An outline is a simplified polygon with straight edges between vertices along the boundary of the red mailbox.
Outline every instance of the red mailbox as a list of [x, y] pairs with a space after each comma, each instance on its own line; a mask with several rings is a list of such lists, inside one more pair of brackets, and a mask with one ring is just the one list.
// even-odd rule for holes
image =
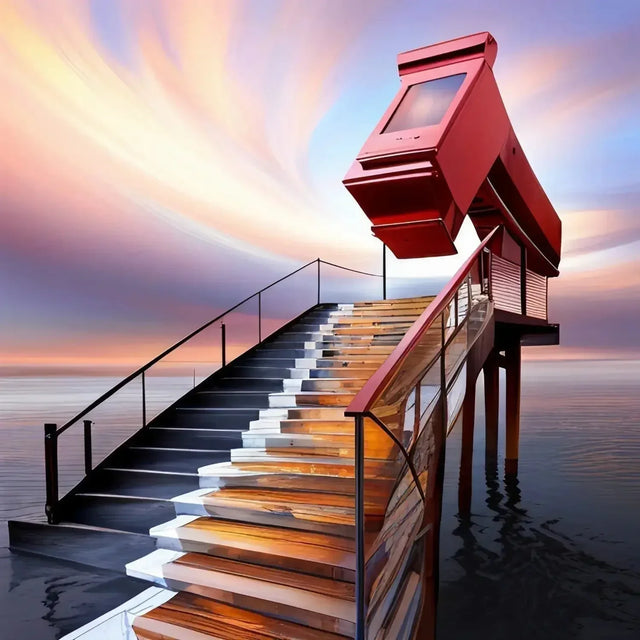
[[560, 256], [561, 222], [536, 178], [515, 136], [491, 69], [497, 53], [497, 43], [489, 33], [485, 32], [400, 54], [397, 58], [402, 87], [360, 152], [343, 182], [373, 223], [372, 230], [399, 258], [438, 256], [456, 253], [454, 242], [465, 215], [470, 216], [481, 238], [500, 223], [525, 250], [528, 268], [548, 276], [556, 276]]

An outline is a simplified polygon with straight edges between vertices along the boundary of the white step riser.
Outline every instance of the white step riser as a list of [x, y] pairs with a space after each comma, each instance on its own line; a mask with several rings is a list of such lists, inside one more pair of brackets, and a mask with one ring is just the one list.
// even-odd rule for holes
[[231, 449], [231, 461], [240, 463], [269, 462], [275, 464], [291, 465], [295, 463], [316, 465], [318, 467], [325, 465], [336, 465], [352, 467], [354, 464], [353, 456], [342, 457], [326, 456], [303, 456], [299, 455], [294, 457], [280, 456], [277, 454], [266, 450], [257, 448], [253, 449], [242, 449]]
[[261, 449], [284, 448], [292, 447], [297, 448], [327, 448], [344, 449], [353, 447], [353, 437], [350, 438], [351, 442], [344, 441], [336, 442], [316, 434], [283, 434], [276, 432], [262, 434], [258, 434], [249, 432], [242, 433], [243, 448], [248, 449]]

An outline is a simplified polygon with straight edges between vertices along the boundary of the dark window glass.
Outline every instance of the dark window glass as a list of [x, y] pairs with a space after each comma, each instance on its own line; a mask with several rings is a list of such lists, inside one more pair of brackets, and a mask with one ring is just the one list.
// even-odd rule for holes
[[466, 76], [466, 72], [417, 84], [410, 86], [382, 133], [389, 133], [419, 127], [431, 126], [440, 123], [447, 109], [455, 96]]

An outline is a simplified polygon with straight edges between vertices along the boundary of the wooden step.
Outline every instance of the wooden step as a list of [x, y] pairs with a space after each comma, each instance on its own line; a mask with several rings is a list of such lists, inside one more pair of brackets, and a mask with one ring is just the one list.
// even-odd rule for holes
[[286, 419], [323, 419], [334, 420], [345, 419], [344, 412], [344, 407], [298, 407], [294, 408], [288, 408], [286, 412]]
[[335, 379], [325, 378], [315, 378], [307, 380], [303, 380], [301, 386], [301, 391], [330, 391], [353, 390], [358, 390], [363, 387], [364, 382], [362, 379], [356, 378], [339, 378]]
[[[315, 492], [329, 492], [347, 495], [354, 495], [355, 488], [353, 475], [331, 475], [325, 468], [326, 473], [304, 474], [282, 471], [276, 468], [262, 469], [252, 469], [244, 465], [236, 465], [232, 463], [223, 463], [200, 468], [200, 487], [226, 487], [295, 490]], [[392, 480], [381, 477], [379, 478], [365, 478], [365, 485], [367, 494], [375, 492], [386, 496], [390, 495]]]
[[[239, 449], [232, 464], [238, 468], [253, 471], [266, 471], [299, 474], [306, 474], [323, 476], [328, 475], [353, 478], [354, 474], [353, 456], [345, 457], [310, 455], [303, 457], [298, 452], [282, 451], [277, 453], [260, 450], [252, 450], [244, 454]], [[396, 470], [394, 462], [383, 460], [365, 459], [365, 476], [372, 478], [390, 479]]]
[[[413, 296], [398, 298], [386, 298], [385, 300], [365, 301], [358, 301], [352, 304], [355, 306], [380, 305], [392, 305], [430, 301], [435, 297], [431, 295], [422, 295], [420, 296]], [[342, 305], [338, 304], [339, 309]]]
[[[406, 306], [388, 307], [360, 307], [352, 310], [349, 317], [394, 317], [407, 315], [408, 316], [418, 316], [423, 312], [427, 305], [404, 305]], [[342, 317], [340, 316], [332, 316], [329, 319], [330, 322], [334, 317]]]
[[363, 380], [369, 379], [377, 369], [377, 367], [361, 367], [352, 366], [348, 367], [331, 367], [310, 369], [308, 374], [310, 379], [341, 378], [357, 378]]
[[[346, 536], [354, 536], [354, 495], [296, 489], [281, 489], [239, 488], [200, 489], [172, 498], [178, 515], [212, 516], [232, 520]], [[371, 530], [380, 528], [384, 514], [387, 500], [386, 493], [377, 491], [365, 496], [365, 503]]]
[[[353, 303], [351, 310], [354, 313], [363, 309], [396, 309], [409, 308], [413, 307], [418, 308], [427, 306], [434, 298], [430, 296], [426, 297], [410, 298], [392, 300], [378, 301], [366, 301]], [[338, 309], [339, 311], [342, 307], [340, 305]]]
[[377, 318], [382, 317], [395, 317], [402, 315], [418, 316], [425, 310], [426, 306], [424, 305], [401, 305], [403, 306], [385, 307], [360, 307], [353, 310], [350, 315], [352, 317], [373, 317]]
[[345, 418], [343, 420], [303, 419], [297, 420], [291, 419], [279, 421], [280, 433], [341, 433], [354, 435], [355, 427], [353, 418]]
[[[265, 451], [270, 455], [290, 455], [309, 456], [314, 455], [344, 457], [354, 457], [354, 434], [317, 433], [313, 434], [305, 433], [281, 433], [275, 432], [244, 432], [243, 437], [243, 448], [232, 450], [231, 459], [235, 461], [239, 459], [237, 452], [253, 450]], [[367, 458], [378, 459], [386, 459], [391, 456], [395, 445], [391, 439], [381, 430], [374, 427], [368, 431], [365, 454]]]
[[[367, 350], [371, 348], [378, 348], [382, 347], [393, 348], [398, 344], [404, 335], [400, 335], [396, 334], [387, 336], [361, 336], [348, 334], [332, 337], [321, 341], [307, 342], [304, 343], [304, 348], [309, 349], [318, 349], [323, 351], [330, 350], [339, 350], [342, 352], [355, 348]], [[379, 352], [371, 351], [376, 354]]]
[[322, 448], [341, 448], [354, 449], [354, 431], [343, 433], [283, 433], [275, 427], [271, 430], [254, 430], [243, 433], [243, 449], [251, 449], [255, 448], [262, 449], [299, 449], [304, 450], [315, 447]]
[[379, 337], [397, 337], [401, 338], [409, 327], [414, 323], [408, 322], [406, 323], [396, 323], [392, 325], [382, 325], [378, 326], [373, 324], [367, 325], [358, 324], [354, 326], [345, 326], [347, 327], [337, 326], [333, 328], [333, 335], [338, 336], [346, 336]]
[[397, 324], [405, 324], [412, 325], [421, 314], [416, 312], [399, 315], [380, 315], [379, 317], [373, 316], [345, 316], [337, 319], [332, 323], [334, 329], [350, 326], [373, 324], [382, 328], [389, 326], [393, 326]]
[[363, 348], [376, 347], [395, 347], [400, 341], [404, 335], [404, 332], [400, 334], [376, 335], [371, 334], [367, 335], [361, 335], [349, 333], [329, 337], [314, 341], [307, 341], [299, 344], [306, 349], [319, 349], [323, 350], [330, 349], [345, 349], [355, 347]]
[[134, 619], [133, 628], [139, 640], [345, 640], [348, 636], [334, 634], [294, 623], [276, 619], [238, 607], [219, 602], [205, 597], [188, 593], [179, 593], [169, 601], [145, 614]]
[[329, 357], [352, 356], [361, 356], [365, 359], [377, 355], [386, 355], [392, 352], [395, 347], [394, 346], [376, 345], [370, 346], [349, 346], [334, 348], [322, 348], [322, 354], [317, 357], [324, 358]]
[[351, 401], [355, 394], [355, 390], [351, 392], [313, 392], [313, 391], [293, 393], [288, 392], [269, 394], [269, 407], [276, 408], [300, 407], [304, 406], [309, 407], [318, 406], [341, 407], [345, 408]]
[[257, 565], [195, 553], [168, 552], [164, 550], [158, 550], [126, 566], [127, 574], [136, 578], [149, 580], [161, 586], [207, 597], [222, 603], [231, 604], [252, 611], [330, 632], [354, 634], [355, 611], [354, 602], [354, 585], [349, 582], [328, 579], [294, 571]]
[[197, 552], [262, 565], [300, 571], [323, 577], [333, 577], [347, 581], [354, 581], [355, 559], [355, 542], [353, 538], [299, 530], [222, 520], [210, 517], [178, 516], [173, 520], [152, 528], [149, 535], [156, 538], [159, 547], [172, 550]]

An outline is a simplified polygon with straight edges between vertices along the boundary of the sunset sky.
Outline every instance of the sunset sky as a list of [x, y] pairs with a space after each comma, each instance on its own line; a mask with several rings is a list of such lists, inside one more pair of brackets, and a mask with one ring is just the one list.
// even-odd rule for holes
[[[537, 176], [562, 218], [564, 235], [561, 277], [551, 283], [550, 320], [560, 322], [562, 346], [544, 351], [549, 356], [640, 357], [640, 3], [635, 0], [515, 2], [511, 0], [455, 1], [306, 0], [245, 2], [145, 0], [0, 0], [0, 366], [102, 361], [138, 363], [260, 287], [316, 257], [372, 272], [380, 269], [380, 243], [370, 236], [368, 220], [342, 186], [341, 178], [398, 88], [397, 52], [488, 29], [500, 45], [494, 71], [515, 130]], [[391, 276], [442, 278], [454, 268], [456, 260], [390, 262]], [[461, 258], [475, 245], [474, 231], [465, 225], [458, 244]], [[249, 308], [239, 322], [249, 323]]]

